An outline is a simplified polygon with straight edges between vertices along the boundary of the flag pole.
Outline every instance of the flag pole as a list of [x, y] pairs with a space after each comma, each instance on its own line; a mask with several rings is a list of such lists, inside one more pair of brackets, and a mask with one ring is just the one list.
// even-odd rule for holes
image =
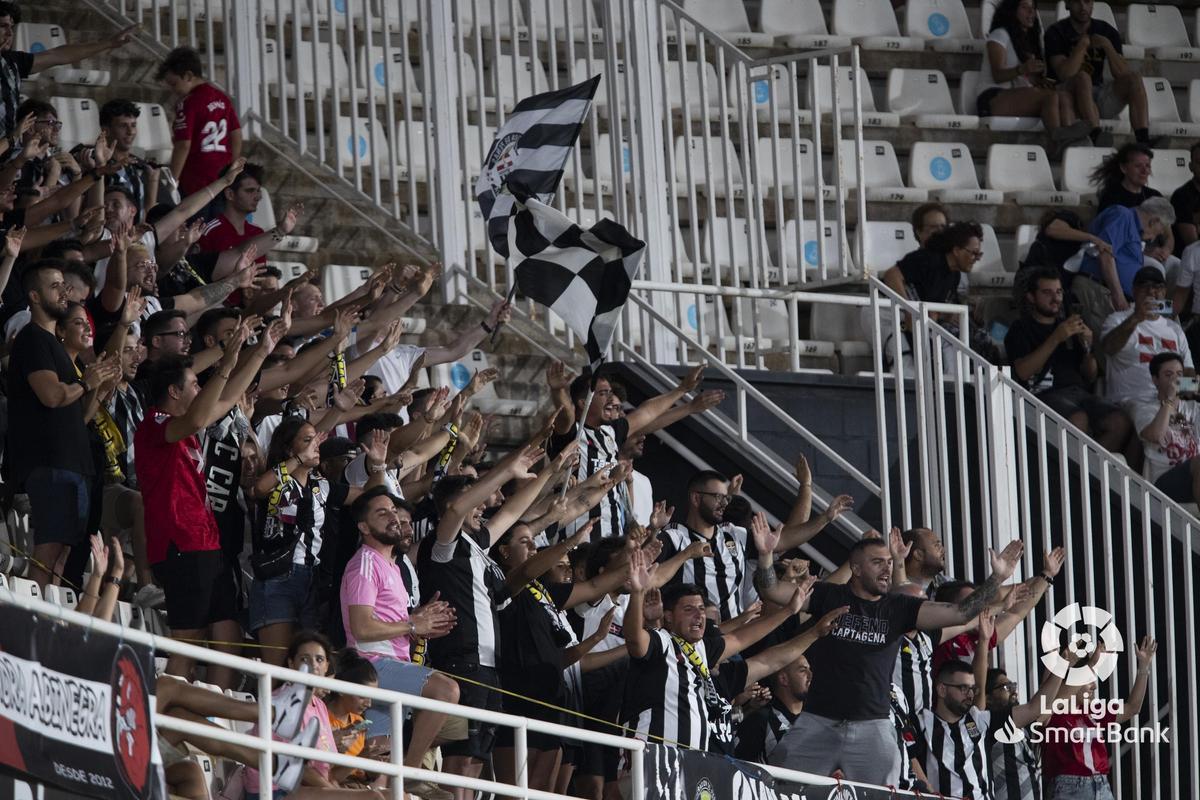
[[[518, 287], [515, 281], [514, 281], [510, 288], [505, 301], [506, 305], [511, 305], [516, 293]], [[499, 320], [491, 335], [490, 342], [494, 347], [501, 329], [504, 323]]]
[[[582, 451], [584, 447], [586, 418], [594, 397], [595, 389], [595, 379], [593, 378], [589, 385], [589, 389], [583, 409], [582, 413], [576, 422], [577, 426], [576, 444], [581, 461], [585, 455]], [[565, 497], [569, 484], [569, 480], [564, 480], [559, 497]]]

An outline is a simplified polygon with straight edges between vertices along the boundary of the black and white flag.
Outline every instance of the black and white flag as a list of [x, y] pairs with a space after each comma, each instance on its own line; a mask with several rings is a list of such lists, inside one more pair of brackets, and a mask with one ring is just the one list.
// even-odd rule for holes
[[509, 257], [508, 234], [509, 218], [516, 208], [516, 200], [506, 187], [508, 182], [524, 196], [532, 196], [550, 203], [561, 179], [564, 166], [572, 150], [600, 80], [598, 75], [580, 84], [526, 98], [517, 104], [503, 127], [499, 130], [485, 160], [475, 187], [476, 197], [487, 225], [487, 232], [494, 250], [503, 257]]
[[523, 295], [551, 309], [583, 340], [594, 372], [608, 348], [620, 313], [641, 263], [646, 246], [615, 221], [604, 219], [585, 230], [557, 210], [532, 197], [527, 199], [512, 217], [508, 232], [508, 245], [516, 282]]

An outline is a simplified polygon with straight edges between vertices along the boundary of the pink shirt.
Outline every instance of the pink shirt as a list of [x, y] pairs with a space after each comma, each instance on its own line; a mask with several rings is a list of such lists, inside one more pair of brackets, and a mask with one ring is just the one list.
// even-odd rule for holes
[[354, 648], [371, 660], [387, 657], [403, 661], [410, 661], [410, 641], [408, 636], [372, 642], [358, 642], [352, 634], [349, 611], [351, 605], [373, 606], [375, 618], [385, 622], [401, 622], [409, 619], [409, 595], [402, 578], [401, 568], [394, 561], [386, 558], [375, 550], [364, 545], [355, 554], [346, 567], [341, 584], [340, 595], [343, 622], [348, 646]]
[[[334, 753], [338, 752], [333, 734], [328, 711], [323, 701], [314, 696], [305, 711], [301, 726], [302, 731], [309, 723], [310, 719], [317, 718], [320, 732], [314, 748], [320, 750]], [[253, 766], [247, 765], [244, 782], [247, 792], [258, 792], [259, 772]], [[324, 778], [328, 779], [331, 767], [330, 763], [317, 761], [310, 761], [306, 763]], [[250, 732], [251, 736], [257, 732], [257, 725]], [[272, 737], [278, 741], [283, 741], [278, 737]], [[282, 687], [272, 694], [278, 694]]]

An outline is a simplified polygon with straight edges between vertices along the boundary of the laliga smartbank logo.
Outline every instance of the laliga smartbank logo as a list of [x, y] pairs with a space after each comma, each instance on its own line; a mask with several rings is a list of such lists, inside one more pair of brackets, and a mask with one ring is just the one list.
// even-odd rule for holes
[[[1111, 619], [1112, 615], [1102, 608], [1072, 603], [1061, 610], [1041, 627], [1041, 661], [1049, 672], [1061, 678], [1065, 687], [1097, 686], [1113, 674], [1119, 662], [1118, 653], [1124, 652], [1124, 638]], [[1140, 727], [1128, 727], [1120, 720], [1124, 713], [1124, 701], [1120, 699], [1104, 699], [1087, 690], [1064, 697], [1040, 698], [1041, 715], [1057, 715], [1074, 717], [1077, 723], [1071, 727], [1058, 726], [1048, 727], [1039, 722], [1032, 723], [1027, 730], [1017, 727], [1011, 716], [996, 734], [996, 740], [1004, 744], [1014, 744], [1028, 739], [1031, 744], [1054, 742], [1119, 744], [1144, 742], [1169, 744], [1169, 728], [1156, 724]], [[1074, 667], [1063, 655], [1064, 635], [1066, 652], [1079, 661]], [[1087, 719], [1086, 723], [1078, 724], [1080, 716]], [[1080, 623], [1084, 624], [1082, 631], [1075, 627]]]

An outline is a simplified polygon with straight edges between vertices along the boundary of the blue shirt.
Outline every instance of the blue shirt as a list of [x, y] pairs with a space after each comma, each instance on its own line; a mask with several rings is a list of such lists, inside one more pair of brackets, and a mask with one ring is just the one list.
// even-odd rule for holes
[[[1096, 216], [1089, 227], [1089, 231], [1111, 245], [1120, 283], [1126, 297], [1132, 298], [1132, 280], [1136, 272], [1144, 265], [1142, 226], [1137, 212], [1131, 208], [1115, 205], [1105, 209]], [[1079, 273], [1103, 278], [1098, 257], [1084, 255]]]

